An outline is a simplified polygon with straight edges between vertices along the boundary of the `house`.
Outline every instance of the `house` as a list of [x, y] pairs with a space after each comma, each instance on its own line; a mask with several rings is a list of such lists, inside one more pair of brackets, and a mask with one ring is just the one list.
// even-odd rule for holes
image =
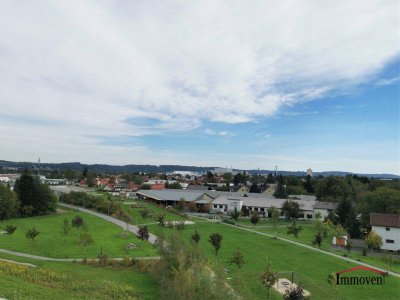
[[382, 239], [382, 244], [381, 249], [386, 250], [396, 251], [400, 251], [400, 215], [398, 214], [370, 213], [370, 224], [372, 228]]
[[161, 190], [165, 188], [165, 184], [161, 183], [159, 184], [152, 184], [150, 188], [152, 190]]
[[319, 213], [320, 213], [322, 219], [328, 217], [329, 213], [333, 211], [336, 211], [338, 203], [328, 202], [326, 202], [316, 201], [314, 207], [314, 214]]
[[175, 189], [164, 189], [162, 190], [140, 190], [136, 193], [138, 198], [141, 199], [153, 202], [157, 204], [165, 206], [169, 205], [174, 206], [183, 198], [186, 202], [192, 202], [199, 198], [203, 193], [200, 191], [195, 191]]
[[186, 189], [188, 190], [197, 191], [205, 191], [209, 190], [209, 186], [199, 185], [188, 185]]

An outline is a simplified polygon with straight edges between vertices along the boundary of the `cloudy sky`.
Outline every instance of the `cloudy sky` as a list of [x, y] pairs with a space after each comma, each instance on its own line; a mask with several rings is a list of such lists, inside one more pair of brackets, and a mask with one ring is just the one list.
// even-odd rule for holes
[[2, 0], [0, 6], [0, 159], [20, 161], [68, 162], [123, 164], [174, 164], [271, 169], [276, 165], [282, 170], [304, 170], [309, 167], [317, 171], [338, 170], [360, 172], [382, 172], [400, 174], [399, 133], [400, 37], [399, 2], [395, 0], [373, 1], [217, 1], [26, 1]]

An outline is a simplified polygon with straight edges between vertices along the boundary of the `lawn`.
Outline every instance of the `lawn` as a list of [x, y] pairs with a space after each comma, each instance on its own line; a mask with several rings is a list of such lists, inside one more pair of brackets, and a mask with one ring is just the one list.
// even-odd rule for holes
[[[85, 213], [62, 208], [62, 211], [56, 214], [45, 216], [15, 219], [8, 220], [0, 223], [0, 227], [4, 228], [8, 224], [12, 224], [17, 226], [17, 230], [11, 235], [0, 234], [0, 248], [42, 256], [57, 258], [95, 258], [100, 254], [101, 250], [110, 257], [138, 256], [153, 256], [157, 255], [157, 251], [152, 245], [147, 242], [142, 243], [136, 236], [131, 233], [127, 233], [120, 227], [97, 217]], [[77, 215], [81, 216], [84, 220], [88, 227], [88, 231], [93, 237], [94, 243], [85, 248], [78, 243], [78, 237], [79, 231], [73, 227], [65, 240], [62, 230], [63, 219], [67, 219], [69, 222]], [[27, 231], [34, 226], [40, 233], [33, 242], [25, 236]], [[130, 249], [127, 255], [125, 248], [128, 243], [133, 243], [138, 247], [135, 249]], [[124, 232], [126, 236], [119, 236]]]
[[[294, 271], [299, 281], [312, 295], [312, 299], [334, 299], [334, 290], [327, 282], [328, 274], [352, 267], [356, 265], [330, 256], [268, 237], [259, 235], [223, 224], [208, 222], [199, 222], [186, 228], [181, 234], [184, 240], [189, 240], [195, 229], [202, 235], [198, 246], [204, 251], [211, 261], [215, 261], [211, 244], [207, 240], [211, 233], [218, 232], [223, 235], [222, 245], [218, 257], [218, 267], [229, 269], [227, 277], [234, 278], [240, 276], [240, 286], [233, 285], [245, 299], [265, 299], [267, 290], [261, 285], [259, 277], [265, 265], [266, 257], [270, 260], [275, 271]], [[386, 286], [337, 286], [340, 299], [375, 299], [379, 298], [396, 299], [400, 288], [400, 280], [391, 276], [386, 278]], [[228, 265], [226, 261], [238, 247], [243, 252], [246, 263], [241, 269]], [[160, 230], [160, 226], [150, 225], [151, 231], [155, 233]], [[278, 294], [274, 294], [273, 298], [282, 299]], [[172, 229], [161, 229], [167, 233]]]
[[[0, 286], [0, 296], [10, 300], [15, 299], [109, 299], [159, 299], [159, 293], [157, 284], [150, 274], [142, 272], [129, 268], [115, 269], [108, 267], [96, 267], [78, 264], [70, 263], [47, 262], [18, 258], [19, 261], [29, 262], [40, 266], [34, 269], [25, 267], [19, 267], [15, 265], [8, 265], [0, 260], [0, 279], [2, 283]], [[8, 255], [0, 254], [0, 257], [13, 258]]]
[[[312, 222], [308, 221], [297, 221], [297, 224], [302, 226], [302, 230], [297, 238], [293, 235], [287, 235], [287, 226], [292, 223], [289, 221], [280, 219], [276, 232], [276, 236], [302, 243], [313, 247], [313, 242], [315, 238], [315, 231]], [[367, 263], [374, 265], [381, 268], [387, 269], [387, 265], [382, 260], [380, 256], [370, 255], [364, 256], [354, 251], [348, 252], [345, 248], [338, 250], [332, 248], [330, 239], [325, 238], [321, 245], [321, 249], [341, 255], [349, 255], [349, 257]], [[270, 219], [260, 219], [260, 222], [253, 229], [257, 231], [274, 235], [276, 231], [271, 227], [272, 223]], [[392, 266], [389, 267], [389, 270], [400, 273], [400, 259], [394, 259]], [[252, 223], [247, 219], [240, 219], [236, 224], [246, 227], [252, 227]]]
[[[161, 214], [165, 214], [165, 221], [181, 221], [185, 220], [181, 215], [175, 214], [168, 210], [151, 203], [136, 199], [131, 201], [127, 200], [125, 203], [121, 203], [122, 208], [132, 217], [132, 223], [138, 225], [145, 224], [158, 223], [157, 216]], [[140, 212], [145, 209], [149, 212], [149, 216], [145, 219], [141, 216]]]

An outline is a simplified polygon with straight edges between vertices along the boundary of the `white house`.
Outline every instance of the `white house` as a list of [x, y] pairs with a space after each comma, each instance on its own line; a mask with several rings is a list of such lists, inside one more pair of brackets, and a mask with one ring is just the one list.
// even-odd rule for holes
[[400, 251], [400, 214], [397, 214], [370, 213], [370, 224], [375, 231], [382, 239], [382, 245], [381, 249], [385, 250]]

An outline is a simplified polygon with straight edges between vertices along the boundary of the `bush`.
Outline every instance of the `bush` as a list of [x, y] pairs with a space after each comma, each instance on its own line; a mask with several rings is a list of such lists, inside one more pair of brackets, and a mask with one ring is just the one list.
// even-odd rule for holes
[[10, 224], [5, 227], [5, 232], [6, 230], [7, 235], [10, 235], [14, 233], [17, 228], [18, 227]]
[[232, 224], [230, 225], [235, 225], [235, 222], [229, 219], [224, 219], [223, 218], [222, 223]]

